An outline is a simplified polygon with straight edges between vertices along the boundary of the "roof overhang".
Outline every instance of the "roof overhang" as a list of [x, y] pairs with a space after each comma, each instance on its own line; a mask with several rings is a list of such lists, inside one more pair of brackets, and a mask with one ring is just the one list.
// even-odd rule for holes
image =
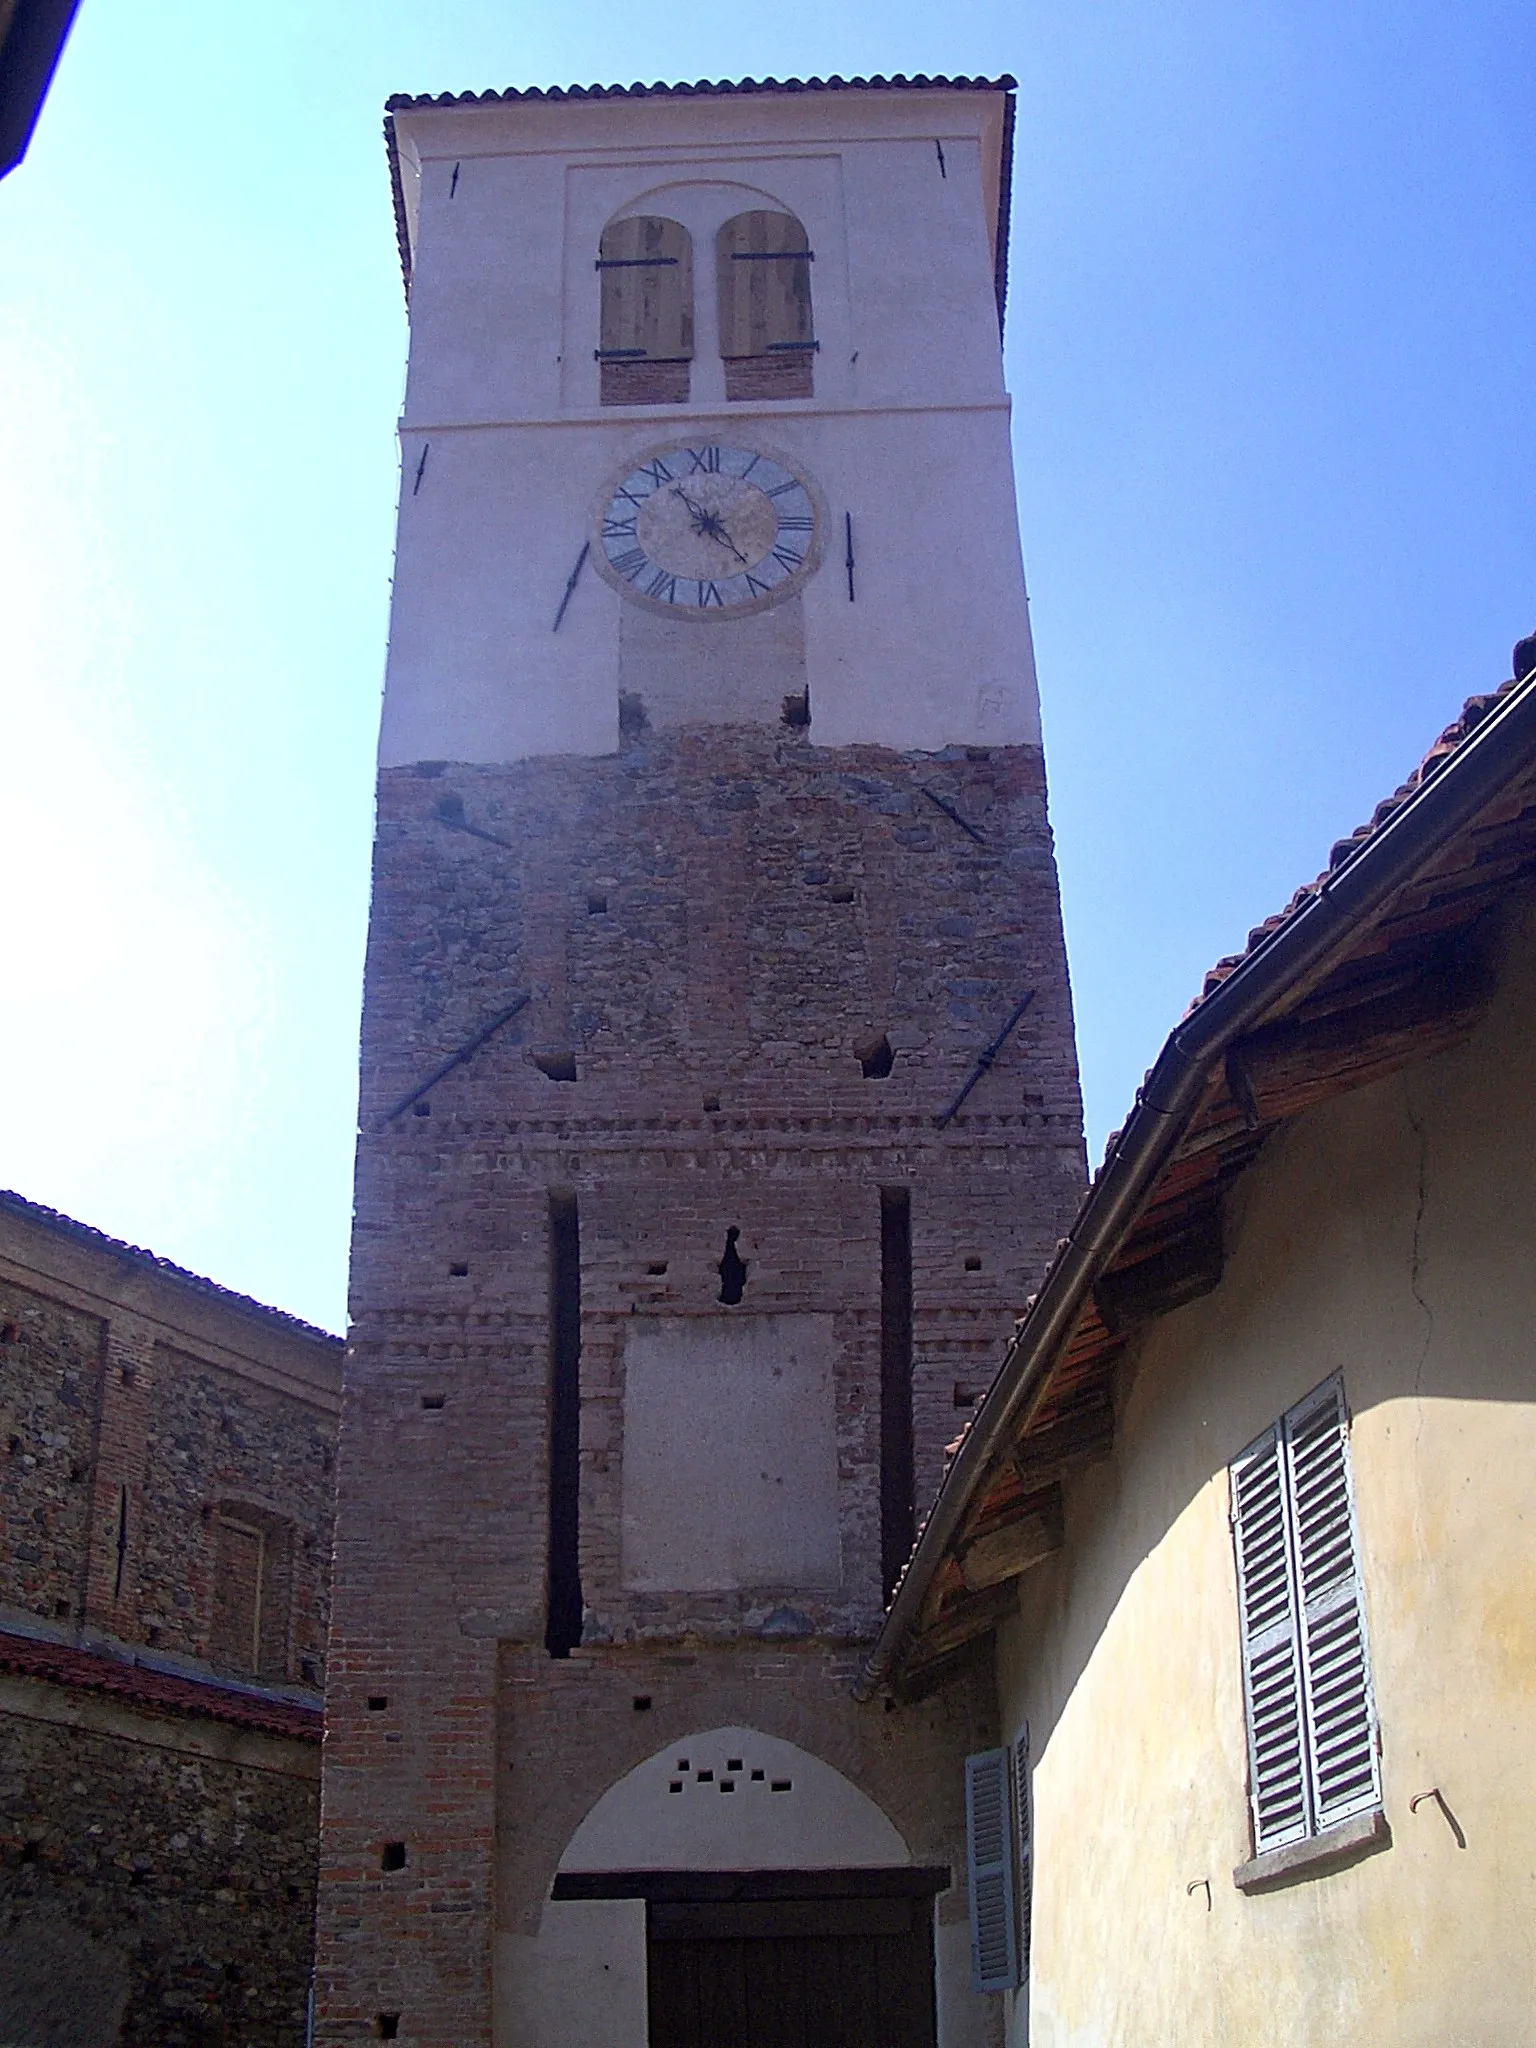
[[0, 179], [14, 169], [24, 157], [76, 11], [78, 0], [0, 0]]
[[995, 96], [998, 112], [986, 138], [983, 175], [993, 224], [994, 273], [1000, 333], [1006, 308], [1016, 81], [1010, 74], [994, 77], [898, 76], [888, 77], [729, 81], [510, 89], [429, 95], [394, 94], [386, 102], [384, 130], [403, 279], [408, 299], [414, 263], [415, 213], [402, 159], [398, 117], [495, 107], [503, 109], [608, 108], [615, 102], [688, 101], [772, 97], [983, 94]]
[[1220, 1281], [1220, 1190], [1255, 1157], [1268, 1131], [1309, 1105], [1465, 1038], [1480, 1016], [1490, 986], [1478, 945], [1490, 911], [1513, 882], [1536, 872], [1536, 675], [1469, 703], [1414, 776], [1355, 837], [1336, 846], [1329, 870], [1251, 938], [1248, 952], [1213, 971], [1202, 997], [1168, 1039], [1013, 1338], [996, 1379], [956, 1450], [855, 1692], [866, 1698], [882, 1687], [909, 1697], [931, 1689], [1015, 1608], [1018, 1571], [1059, 1543], [1061, 1475], [1073, 1464], [1109, 1448], [1114, 1368], [1132, 1332]]

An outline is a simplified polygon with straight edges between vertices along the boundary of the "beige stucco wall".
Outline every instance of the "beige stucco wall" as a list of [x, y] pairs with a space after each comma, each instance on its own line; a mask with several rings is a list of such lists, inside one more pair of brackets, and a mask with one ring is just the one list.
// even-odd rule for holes
[[[1490, 1016], [1468, 1045], [1311, 1112], [1274, 1136], [1229, 1205], [1227, 1277], [1216, 1293], [1155, 1325], [1126, 1377], [1113, 1457], [1068, 1488], [1066, 1549], [1024, 1582], [1019, 1616], [998, 1641], [1003, 1734], [1031, 1722], [1037, 1843], [1032, 1992], [1009, 1998], [1009, 2042], [1043, 2048], [1380, 2041], [1416, 2048], [1481, 2048], [1530, 2040], [1536, 2030], [1536, 1803], [1531, 1784], [1536, 1680], [1536, 919], [1525, 906]], [[1231, 1872], [1251, 1851], [1226, 1466], [1265, 1425], [1335, 1370], [1350, 1401], [1357, 1510], [1392, 1845], [1352, 1866], [1258, 1896], [1237, 1891]], [[1438, 1786], [1467, 1839], [1462, 1849], [1436, 1802], [1408, 1802]]]

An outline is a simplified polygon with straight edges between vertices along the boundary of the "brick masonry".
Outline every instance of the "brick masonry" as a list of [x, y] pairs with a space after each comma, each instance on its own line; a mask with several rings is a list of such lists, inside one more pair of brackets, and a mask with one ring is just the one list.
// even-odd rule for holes
[[[339, 1341], [13, 1196], [0, 1197], [0, 1888], [0, 2040], [203, 2048], [235, 2042], [288, 2047], [301, 2037], [311, 1954], [319, 1732], [341, 1352]], [[260, 1662], [213, 1635], [221, 1515], [228, 1510], [273, 1530], [284, 1568], [270, 1577]], [[93, 1983], [106, 2002], [70, 2013], [50, 2002], [57, 1982]]]
[[[483, 768], [431, 763], [382, 775], [364, 1023], [351, 1341], [344, 1406], [323, 1820], [318, 2042], [369, 2039], [381, 2012], [401, 2014], [399, 2038], [451, 2048], [491, 2043], [493, 1935], [536, 1918], [564, 1841], [599, 1792], [670, 1737], [734, 1720], [785, 1735], [832, 1762], [887, 1809], [918, 1852], [957, 1871], [942, 1912], [964, 1914], [960, 1756], [991, 1736], [979, 1699], [886, 1712], [850, 1702], [853, 1669], [880, 1616], [880, 1187], [905, 1186], [912, 1195], [916, 1500], [931, 1496], [944, 1456], [1082, 1190], [1085, 1166], [1068, 989], [1040, 752], [1012, 747], [907, 757], [874, 746], [826, 750], [801, 726], [648, 731], [637, 723], [618, 756]], [[816, 1311], [834, 1319], [840, 1583], [639, 1595], [622, 1583], [623, 1332], [635, 1316], [725, 1316]], [[544, 1655], [551, 1371], [549, 1194], [575, 1192], [582, 1231], [581, 1540], [585, 1641], [567, 1661]], [[938, 1121], [1023, 993], [1033, 1005], [953, 1122]], [[523, 993], [528, 1005], [410, 1108], [387, 1113]], [[730, 1224], [749, 1267], [741, 1307], [721, 1307], [718, 1268]], [[786, 1605], [807, 1634], [785, 1645], [760, 1633]], [[884, 1078], [866, 1078], [861, 1060], [882, 1036], [894, 1057]], [[389, 1842], [406, 1845], [403, 1870], [382, 1867]]]

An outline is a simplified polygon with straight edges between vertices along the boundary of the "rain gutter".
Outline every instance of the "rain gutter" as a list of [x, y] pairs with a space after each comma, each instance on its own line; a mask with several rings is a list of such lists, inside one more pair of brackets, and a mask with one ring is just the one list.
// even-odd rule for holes
[[1073, 1332], [1095, 1282], [1115, 1259], [1199, 1106], [1213, 1071], [1231, 1043], [1249, 1032], [1301, 977], [1331, 966], [1386, 903], [1536, 756], [1536, 676], [1535, 672], [1515, 687], [1327, 877], [1286, 921], [1258, 944], [1170, 1036], [1004, 1358], [999, 1375], [964, 1437], [919, 1537], [873, 1650], [853, 1687], [855, 1699], [867, 1700], [890, 1679], [916, 1635], [929, 1583], [1002, 1446], [1026, 1430], [1046, 1391], [1050, 1366]]

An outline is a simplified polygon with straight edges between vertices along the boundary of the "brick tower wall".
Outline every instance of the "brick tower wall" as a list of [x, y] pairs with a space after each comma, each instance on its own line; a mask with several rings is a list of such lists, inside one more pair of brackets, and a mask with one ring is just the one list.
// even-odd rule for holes
[[[960, 1756], [990, 1737], [985, 1703], [856, 1710], [847, 1689], [881, 1609], [881, 1189], [910, 1191], [914, 1498], [922, 1502], [1083, 1187], [1084, 1162], [1071, 1015], [1041, 757], [1036, 747], [958, 748], [916, 757], [873, 746], [830, 749], [791, 726], [630, 732], [617, 755], [481, 767], [427, 763], [382, 774], [365, 1003], [351, 1345], [343, 1416], [322, 1849], [318, 2042], [360, 2041], [397, 2013], [400, 2038], [454, 2048], [490, 2042], [493, 1941], [534, 1921], [574, 1819], [629, 1765], [687, 1727], [749, 1723], [821, 1751], [899, 1820], [917, 1860], [950, 1863], [958, 1880], [939, 1917], [964, 1916]], [[626, 1355], [649, 1327], [720, 1326], [773, 1314], [832, 1331], [837, 1571], [750, 1584], [698, 1562], [685, 1593], [658, 1586], [625, 1557]], [[581, 1288], [579, 1555], [584, 1641], [564, 1660], [544, 1651], [550, 1511], [552, 1193], [576, 1198]], [[703, 1377], [677, 1435], [728, 1442], [730, 1386]], [[528, 1004], [414, 1104], [390, 1116], [401, 1100], [524, 993]], [[1033, 1002], [957, 1116], [938, 1122], [1021, 997]], [[747, 1269], [739, 1305], [722, 1305], [721, 1257], [730, 1226]]]

